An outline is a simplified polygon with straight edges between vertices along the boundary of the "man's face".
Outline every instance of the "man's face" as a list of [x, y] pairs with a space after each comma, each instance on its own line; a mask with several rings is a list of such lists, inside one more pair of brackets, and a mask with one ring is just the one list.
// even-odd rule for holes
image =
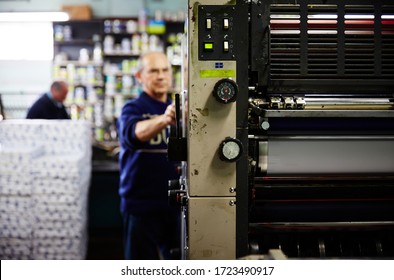
[[143, 67], [141, 71], [137, 73], [137, 77], [143, 86], [143, 90], [148, 94], [158, 97], [162, 96], [168, 93], [172, 83], [172, 75], [170, 66], [167, 58], [164, 54], [158, 53], [153, 53], [145, 56], [143, 60]]

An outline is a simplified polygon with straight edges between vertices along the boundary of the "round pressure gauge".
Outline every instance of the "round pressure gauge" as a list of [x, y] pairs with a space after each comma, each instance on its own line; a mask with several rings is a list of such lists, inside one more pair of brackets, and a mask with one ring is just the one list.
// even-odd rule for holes
[[243, 151], [243, 147], [241, 141], [238, 140], [238, 139], [227, 137], [221, 144], [219, 148], [219, 155], [221, 160], [229, 162], [233, 162], [238, 160], [240, 158]]
[[214, 97], [220, 102], [226, 104], [235, 101], [237, 96], [238, 91], [238, 87], [236, 83], [233, 80], [229, 79], [220, 79], [215, 85], [213, 92]]

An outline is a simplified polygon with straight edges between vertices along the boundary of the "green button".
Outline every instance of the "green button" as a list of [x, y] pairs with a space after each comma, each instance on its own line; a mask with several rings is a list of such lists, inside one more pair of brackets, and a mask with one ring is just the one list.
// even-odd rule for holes
[[207, 50], [213, 50], [214, 44], [211, 42], [207, 42], [205, 43], [204, 44], [204, 49]]

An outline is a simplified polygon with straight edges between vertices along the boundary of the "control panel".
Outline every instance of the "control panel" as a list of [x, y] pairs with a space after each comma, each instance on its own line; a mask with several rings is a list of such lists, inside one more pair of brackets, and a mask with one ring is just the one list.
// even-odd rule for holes
[[244, 122], [237, 126], [238, 114], [242, 121], [248, 109], [247, 92], [248, 52], [243, 48], [247, 46], [248, 38], [244, 28], [248, 26], [248, 5], [247, 1], [211, 0], [189, 0], [188, 45], [188, 84], [187, 97], [188, 103], [187, 160], [185, 181], [187, 202], [184, 219], [187, 234], [185, 252], [188, 259], [236, 259], [236, 247], [247, 239], [236, 240], [236, 215], [242, 214], [238, 207], [238, 198], [247, 192], [247, 174], [238, 172], [241, 168], [246, 170], [247, 159], [246, 154], [247, 128], [243, 126]]
[[234, 60], [236, 57], [236, 53], [234, 49], [234, 19], [235, 9], [234, 5], [201, 5], [198, 10], [199, 16], [198, 15], [199, 33], [198, 35], [199, 39], [199, 60]]

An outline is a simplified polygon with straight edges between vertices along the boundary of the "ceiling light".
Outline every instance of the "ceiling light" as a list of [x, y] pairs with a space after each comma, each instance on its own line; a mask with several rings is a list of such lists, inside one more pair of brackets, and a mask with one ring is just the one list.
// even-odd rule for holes
[[1, 12], [0, 15], [0, 22], [45, 22], [64, 21], [68, 21], [69, 17], [68, 13], [64, 12]]

